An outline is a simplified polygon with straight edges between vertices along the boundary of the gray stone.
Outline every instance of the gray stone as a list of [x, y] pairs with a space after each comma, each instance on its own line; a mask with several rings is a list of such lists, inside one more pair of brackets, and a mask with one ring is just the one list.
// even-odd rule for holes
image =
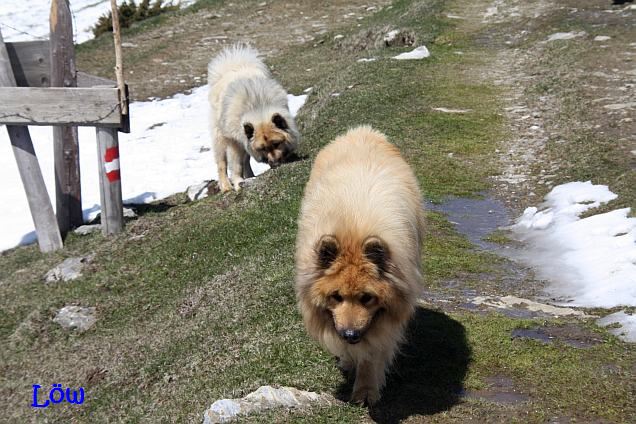
[[137, 218], [137, 214], [136, 213], [133, 209], [124, 207], [123, 210], [123, 216], [126, 218]]
[[216, 181], [212, 180], [206, 180], [201, 183], [193, 185], [187, 188], [186, 193], [189, 200], [192, 201], [200, 200], [209, 196], [210, 195], [218, 193], [219, 191]]
[[75, 229], [74, 232], [75, 233], [79, 235], [87, 235], [101, 230], [101, 225], [99, 224], [96, 224], [92, 225], [83, 225]]
[[477, 305], [481, 305], [495, 309], [515, 309], [522, 308], [532, 312], [540, 312], [549, 315], [558, 317], [561, 316], [573, 316], [583, 318], [590, 317], [582, 311], [566, 307], [560, 307], [541, 303], [526, 299], [513, 296], [496, 297], [492, 296], [478, 296], [471, 299], [470, 303]]
[[224, 423], [235, 420], [242, 416], [259, 413], [274, 408], [305, 408], [314, 405], [332, 405], [338, 402], [333, 396], [326, 394], [320, 394], [313, 392], [304, 391], [289, 387], [276, 388], [269, 386], [261, 386], [260, 388], [240, 399], [221, 399], [214, 402], [209, 409], [204, 412], [204, 424]]
[[587, 35], [587, 33], [583, 31], [578, 32], [574, 31], [570, 31], [572, 32], [561, 32], [555, 33], [550, 35], [546, 41], [547, 42], [555, 41], [560, 40], [569, 40]]
[[45, 283], [52, 283], [60, 281], [70, 281], [80, 277], [85, 266], [92, 261], [93, 257], [94, 256], [90, 255], [89, 256], [81, 257], [67, 258], [60, 264], [48, 271], [45, 276]]
[[96, 307], [83, 307], [75, 305], [69, 305], [60, 309], [53, 320], [55, 322], [67, 330], [76, 329], [81, 332], [85, 331], [92, 327], [96, 321]]

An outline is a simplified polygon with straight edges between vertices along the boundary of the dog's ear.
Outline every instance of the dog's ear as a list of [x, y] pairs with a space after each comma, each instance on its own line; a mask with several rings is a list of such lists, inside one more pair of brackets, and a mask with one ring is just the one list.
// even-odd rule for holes
[[334, 236], [330, 235], [324, 235], [317, 243], [315, 249], [317, 256], [317, 264], [320, 269], [328, 269], [336, 259], [340, 253], [340, 249], [339, 244], [337, 240]]
[[243, 126], [244, 131], [246, 136], [248, 140], [252, 138], [254, 134], [254, 126], [250, 123], [245, 123]]
[[272, 116], [272, 123], [278, 128], [282, 130], [286, 130], [289, 128], [287, 122], [284, 117], [283, 117], [279, 114], [277, 113]]
[[390, 255], [388, 247], [380, 238], [373, 236], [369, 236], [363, 243], [363, 254], [366, 259], [367, 260], [375, 265], [381, 273], [387, 272], [389, 265]]

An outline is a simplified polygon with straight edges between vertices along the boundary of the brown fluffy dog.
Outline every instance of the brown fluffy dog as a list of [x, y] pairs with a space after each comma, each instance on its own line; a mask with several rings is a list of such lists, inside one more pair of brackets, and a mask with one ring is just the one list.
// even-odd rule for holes
[[380, 133], [368, 127], [359, 127], [336, 139], [318, 154], [306, 187], [300, 215], [296, 249], [296, 290], [299, 306], [308, 332], [340, 360], [341, 369], [356, 371], [352, 402], [373, 404], [379, 399], [387, 368], [391, 363], [403, 338], [404, 329], [412, 315], [421, 280], [420, 252], [423, 235], [423, 212], [421, 196], [415, 176], [396, 148]]

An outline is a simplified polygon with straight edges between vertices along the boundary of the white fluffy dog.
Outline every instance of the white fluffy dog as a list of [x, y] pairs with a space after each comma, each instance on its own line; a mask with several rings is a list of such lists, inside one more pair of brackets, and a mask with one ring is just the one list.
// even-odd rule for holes
[[[233, 187], [238, 191], [242, 182], [253, 175], [249, 160], [250, 156], [261, 162], [266, 162], [273, 167], [280, 165], [296, 147], [299, 137], [295, 122], [288, 108], [287, 93], [278, 82], [273, 79], [271, 74], [256, 50], [248, 46], [239, 44], [225, 49], [208, 64], [209, 101], [211, 108], [211, 122], [212, 141], [218, 169], [219, 185], [222, 192], [230, 191]], [[232, 185], [228, 177], [228, 158], [232, 175]]]

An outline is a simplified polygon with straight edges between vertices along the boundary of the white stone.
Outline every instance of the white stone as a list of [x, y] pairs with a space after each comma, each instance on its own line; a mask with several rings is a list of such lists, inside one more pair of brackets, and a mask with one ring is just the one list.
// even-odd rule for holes
[[221, 399], [214, 402], [204, 414], [204, 424], [223, 423], [233, 421], [242, 416], [259, 413], [274, 408], [285, 408], [289, 409], [309, 407], [313, 405], [331, 405], [338, 402], [331, 395], [305, 391], [290, 387], [275, 388], [270, 386], [261, 386], [260, 388], [240, 399]]
[[46, 284], [62, 281], [70, 281], [79, 278], [82, 274], [82, 272], [86, 264], [91, 262], [93, 256], [87, 256], [85, 257], [80, 257], [68, 258], [58, 265], [47, 272], [44, 278]]
[[605, 109], [614, 110], [619, 110], [628, 108], [632, 108], [636, 107], [636, 102], [629, 102], [627, 103], [623, 103], [611, 104], [603, 106]]
[[93, 233], [93, 232], [97, 232], [101, 230], [101, 225], [99, 224], [95, 224], [93, 225], [83, 225], [75, 229], [74, 232], [75, 233], [79, 235], [87, 235]]
[[96, 307], [84, 307], [73, 305], [62, 307], [53, 320], [53, 321], [60, 325], [66, 329], [76, 329], [83, 332], [93, 326], [96, 321]]
[[205, 180], [201, 183], [193, 185], [187, 188], [186, 193], [190, 201], [200, 200], [208, 196], [208, 188], [210, 181]]
[[578, 32], [572, 31], [570, 32], [561, 32], [555, 33], [550, 35], [546, 41], [547, 42], [549, 42], [559, 40], [569, 40], [586, 35], [586, 32], [582, 31]]
[[432, 110], [445, 113], [453, 113], [458, 114], [471, 112], [473, 110], [469, 109], [454, 109], [442, 107], [434, 107], [436, 108], [432, 108]]
[[540, 312], [555, 316], [566, 316], [587, 317], [588, 315], [581, 311], [565, 307], [559, 307], [541, 303], [526, 299], [513, 296], [498, 297], [482, 296], [477, 296], [470, 301], [477, 305], [482, 305], [498, 309], [510, 309], [517, 308], [521, 306], [525, 309], [534, 312]]

